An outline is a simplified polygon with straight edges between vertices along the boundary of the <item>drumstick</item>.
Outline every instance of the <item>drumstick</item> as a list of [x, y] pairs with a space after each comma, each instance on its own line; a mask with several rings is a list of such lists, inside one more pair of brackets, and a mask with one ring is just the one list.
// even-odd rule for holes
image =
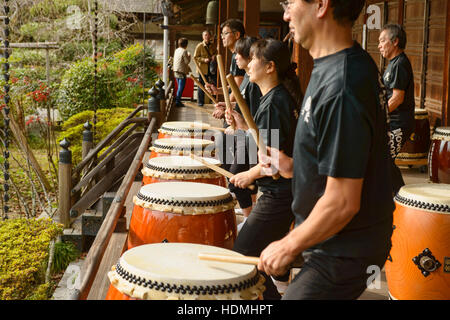
[[[193, 159], [200, 162], [205, 165], [205, 166], [226, 177], [229, 178], [233, 177], [235, 175], [230, 172], [216, 165], [210, 163], [198, 156], [193, 153], [190, 154], [190, 155], [192, 159]], [[249, 185], [247, 188], [251, 190], [254, 190], [255, 186], [253, 185]]]
[[216, 99], [214, 99], [214, 98], [194, 76], [191, 74], [190, 76], [197, 85], [211, 100], [214, 104], [216, 104], [218, 103]]
[[[226, 108], [230, 113], [232, 109], [230, 99], [228, 92], [228, 88], [227, 84], [226, 75], [224, 67], [223, 60], [221, 55], [217, 55], [216, 58], [221, 80], [224, 97]], [[235, 130], [235, 129], [234, 121], [231, 125], [232, 129]]]
[[[221, 262], [238, 263], [243, 264], [258, 265], [260, 259], [259, 257], [245, 256], [236, 256], [206, 253], [199, 253], [197, 257], [201, 260], [216, 261]], [[299, 268], [303, 266], [304, 261], [303, 257], [300, 255], [290, 264], [290, 268]]]
[[198, 71], [198, 72], [202, 78], [205, 84], [208, 83], [208, 82], [202, 72], [200, 66], [196, 60], [194, 58], [194, 63], [196, 64]]
[[[241, 111], [253, 137], [257, 144], [260, 150], [265, 150], [267, 149], [263, 139], [260, 139], [258, 127], [257, 127], [246, 103], [246, 102], [242, 96], [240, 91], [232, 75], [228, 75], [227, 80], [230, 86], [237, 103]], [[272, 176], [275, 181], [280, 178], [279, 172], [277, 173]]]

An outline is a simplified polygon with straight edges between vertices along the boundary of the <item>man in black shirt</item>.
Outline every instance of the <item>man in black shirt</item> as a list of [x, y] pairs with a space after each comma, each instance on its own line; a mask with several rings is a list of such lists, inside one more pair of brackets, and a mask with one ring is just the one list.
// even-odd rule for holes
[[277, 167], [281, 176], [293, 178], [293, 201], [292, 208], [296, 220], [295, 227], [286, 237], [272, 243], [261, 253], [258, 269], [270, 275], [282, 275], [299, 254], [303, 254], [305, 261], [301, 270], [287, 288], [282, 299], [357, 299], [367, 287], [373, 266], [383, 267], [391, 246], [393, 202], [391, 188], [386, 113], [379, 100], [380, 91], [377, 67], [369, 55], [352, 38], [352, 26], [364, 6], [364, 0], [296, 0], [284, 3], [285, 11], [284, 19], [289, 22], [290, 30], [294, 35], [294, 40], [308, 50], [314, 60], [314, 67], [299, 116], [294, 144], [293, 159], [275, 148], [268, 148], [269, 157], [259, 154], [261, 162], [268, 168], [272, 165]]
[[394, 193], [397, 193], [400, 188], [404, 183], [400, 170], [395, 164], [394, 160], [409, 137], [414, 130], [415, 126], [414, 113], [415, 106], [414, 91], [414, 77], [410, 61], [404, 52], [406, 44], [406, 33], [400, 25], [396, 24], [387, 24], [383, 28], [380, 34], [378, 47], [383, 57], [390, 61], [383, 75], [383, 81], [387, 91], [388, 104], [389, 110], [389, 125], [390, 149], [392, 160]]

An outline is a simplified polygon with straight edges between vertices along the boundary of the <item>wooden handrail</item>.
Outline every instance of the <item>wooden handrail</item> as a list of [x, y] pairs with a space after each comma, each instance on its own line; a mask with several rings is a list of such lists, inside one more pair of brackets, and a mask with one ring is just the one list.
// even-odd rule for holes
[[128, 171], [119, 188], [108, 212], [87, 255], [80, 273], [81, 279], [80, 289], [71, 298], [85, 300], [88, 296], [93, 282], [108, 244], [116, 225], [133, 182], [142, 162], [144, 155], [148, 148], [151, 141], [151, 137], [156, 125], [156, 118], [152, 118], [143, 138], [139, 148]]
[[80, 173], [83, 169], [102, 149], [106, 147], [107, 144], [111, 142], [111, 140], [121, 132], [124, 128], [130, 124], [135, 123], [147, 124], [149, 120], [145, 117], [139, 117], [137, 118], [128, 118], [121, 122], [115, 129], [110, 132], [107, 137], [100, 142], [95, 148], [91, 149], [85, 159], [82, 160], [73, 170], [73, 177]]

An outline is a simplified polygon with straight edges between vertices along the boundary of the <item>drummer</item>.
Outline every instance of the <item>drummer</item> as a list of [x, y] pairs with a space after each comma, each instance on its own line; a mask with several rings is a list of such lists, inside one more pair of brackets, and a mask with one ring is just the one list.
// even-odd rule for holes
[[365, 4], [365, 0], [296, 0], [284, 2], [284, 20], [288, 22], [295, 41], [308, 50], [314, 60], [314, 66], [298, 121], [292, 158], [288, 153], [269, 148], [270, 158], [259, 152], [261, 164], [277, 166], [281, 176], [293, 178], [293, 200], [292, 209], [295, 215], [295, 227], [286, 237], [272, 243], [261, 252], [258, 269], [270, 275], [284, 274], [291, 263], [302, 253], [305, 261], [301, 270], [291, 282], [282, 297], [287, 300], [308, 299], [356, 299], [366, 290], [370, 274], [367, 270], [369, 266], [377, 266], [382, 269], [391, 247], [393, 201], [389, 169], [390, 163], [387, 137], [386, 112], [380, 105], [379, 96], [380, 91], [377, 66], [368, 53], [352, 40], [352, 27]]
[[[255, 122], [260, 132], [260, 138], [269, 146], [276, 146], [291, 155], [294, 136], [297, 110], [301, 101], [300, 90], [300, 85], [294, 69], [290, 61], [290, 53], [287, 45], [280, 41], [272, 39], [262, 39], [252, 45], [250, 53], [252, 59], [248, 67], [249, 79], [258, 85], [262, 94], [259, 107], [254, 116]], [[238, 235], [233, 250], [246, 255], [259, 256], [261, 252], [270, 242], [280, 239], [287, 234], [294, 218], [291, 209], [292, 198], [291, 187], [291, 180], [281, 177], [277, 180], [261, 175], [261, 166], [257, 165], [250, 169], [237, 174], [230, 179], [231, 183], [240, 188], [245, 188], [256, 181], [262, 193]], [[226, 117], [228, 124], [235, 122], [236, 128], [244, 130], [249, 129], [242, 116], [236, 111], [226, 111]], [[264, 299], [279, 299], [280, 295], [270, 277], [266, 276], [266, 290], [264, 294]], [[287, 276], [276, 279], [280, 281], [288, 281], [288, 273]]]
[[[249, 81], [248, 69], [248, 65], [251, 60], [250, 55], [250, 47], [258, 40], [253, 37], [246, 37], [238, 39], [235, 46], [237, 68], [247, 71], [240, 86], [240, 91], [246, 102], [253, 117], [256, 113], [259, 106], [261, 96], [261, 92], [257, 84]], [[226, 132], [235, 134], [235, 142], [234, 159], [229, 171], [234, 174], [249, 170], [250, 166], [249, 144], [245, 134], [241, 129], [231, 133], [231, 128]], [[245, 220], [238, 227], [239, 231], [252, 209], [253, 203], [256, 202], [256, 196], [258, 189], [254, 188], [253, 190], [237, 188], [234, 184], [230, 183], [229, 186], [230, 191], [235, 194]], [[232, 106], [237, 112], [241, 113], [239, 107], [236, 102], [232, 102]], [[220, 102], [216, 107], [222, 107], [225, 113], [225, 102]], [[258, 160], [254, 156], [253, 163]]]
[[393, 172], [392, 173], [394, 192], [395, 195], [404, 183], [400, 170], [395, 164], [394, 160], [409, 137], [415, 128], [415, 118], [414, 78], [411, 64], [404, 51], [407, 39], [406, 33], [401, 25], [397, 24], [388, 24], [383, 27], [379, 37], [379, 43], [378, 47], [382, 56], [390, 61], [383, 75], [383, 82], [387, 90], [388, 105], [389, 109], [390, 126], [389, 131], [391, 156], [393, 160], [392, 165]]

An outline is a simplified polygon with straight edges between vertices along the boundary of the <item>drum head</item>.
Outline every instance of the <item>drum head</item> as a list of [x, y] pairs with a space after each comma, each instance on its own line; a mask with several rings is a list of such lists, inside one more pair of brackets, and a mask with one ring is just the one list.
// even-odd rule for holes
[[172, 122], [166, 122], [161, 125], [161, 130], [164, 130], [170, 132], [199, 132], [208, 130], [211, 126], [207, 123], [199, 122], [192, 122], [178, 121], [174, 121]]
[[[209, 168], [200, 162], [193, 159], [187, 156], [170, 156], [166, 157], [156, 157], [150, 159], [142, 170], [143, 175], [171, 180], [172, 179], [180, 179], [185, 180], [189, 179], [210, 178], [216, 178], [221, 176], [220, 174]], [[218, 166], [221, 164], [219, 160], [211, 158], [202, 157], [203, 160], [211, 164]]]
[[234, 209], [235, 203], [228, 189], [223, 187], [211, 184], [191, 182], [181, 182], [163, 182], [145, 185], [141, 188], [139, 192], [133, 199], [135, 204], [145, 208], [166, 212], [185, 214], [210, 214]]
[[209, 253], [234, 256], [243, 256], [234, 251], [213, 246], [185, 243], [159, 243], [139, 246], [129, 250], [124, 253], [117, 264], [108, 275], [112, 283], [120, 291], [135, 297], [147, 299], [164, 296], [168, 298], [185, 299], [207, 298], [212, 299], [234, 298], [238, 299], [251, 296], [255, 299], [264, 289], [261, 277], [254, 266], [250, 265], [202, 260], [198, 258], [199, 253]]
[[428, 183], [426, 184], [412, 184], [403, 186], [395, 197], [395, 201], [400, 204], [405, 206], [430, 212], [446, 214], [450, 214], [450, 184], [432, 184]]
[[450, 127], [437, 127], [435, 130], [435, 131], [432, 136], [432, 139], [441, 140], [445, 140], [450, 141]]
[[153, 151], [164, 153], [178, 152], [183, 153], [197, 152], [201, 152], [207, 148], [212, 152], [215, 146], [214, 142], [210, 140], [200, 139], [178, 138], [174, 138], [170, 139], [159, 139], [155, 140], [151, 148], [149, 148]]

